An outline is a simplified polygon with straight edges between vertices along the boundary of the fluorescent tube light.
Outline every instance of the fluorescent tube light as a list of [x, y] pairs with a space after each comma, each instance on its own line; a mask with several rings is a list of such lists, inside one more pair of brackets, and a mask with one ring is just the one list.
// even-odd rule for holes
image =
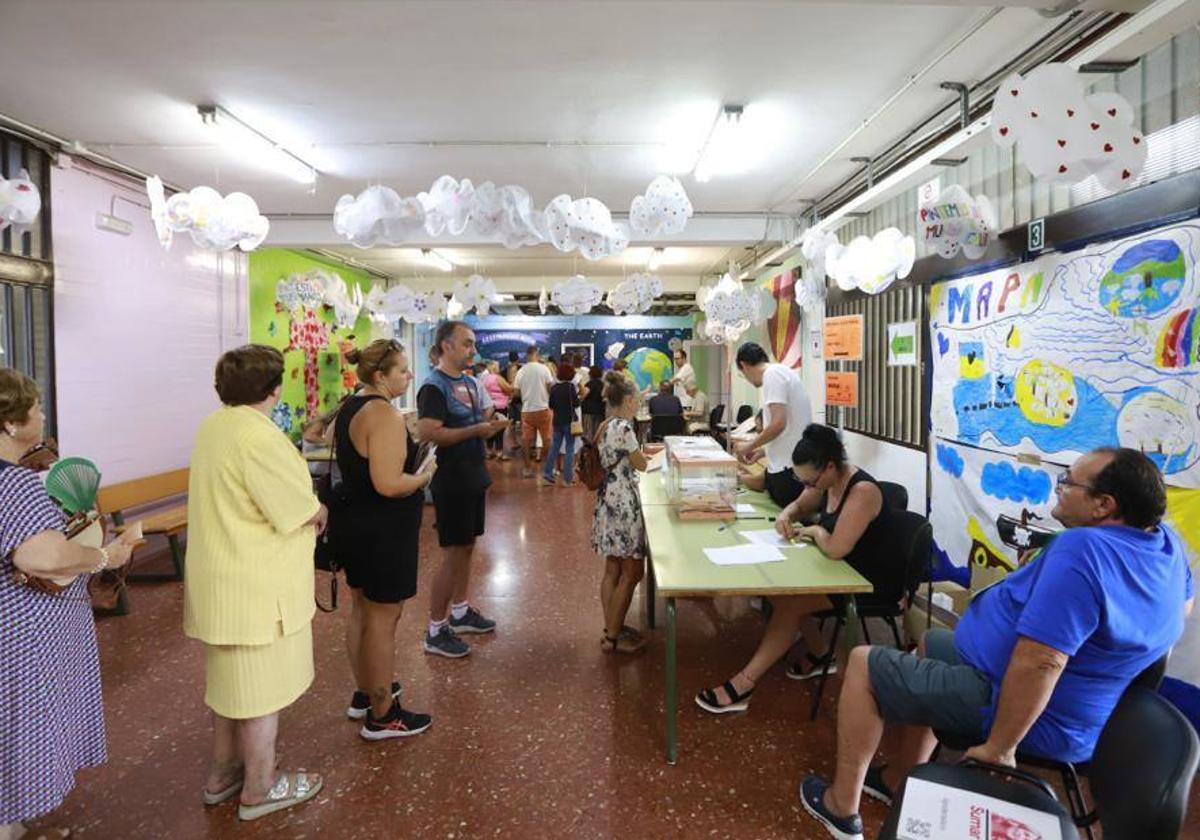
[[426, 248], [421, 250], [421, 261], [444, 272], [452, 272], [455, 266], [449, 259], [437, 252], [431, 249]]
[[660, 266], [665, 252], [665, 248], [658, 247], [653, 248], [647, 262], [647, 268], [651, 271], [656, 271]]
[[317, 169], [269, 137], [233, 115], [222, 107], [214, 105], [203, 105], [198, 107], [198, 112], [203, 123], [211, 127], [217, 134], [222, 142], [239, 156], [265, 168], [278, 172], [302, 184], [313, 184], [317, 176]]
[[745, 107], [739, 105], [723, 105], [701, 150], [692, 174], [698, 182], [706, 182], [714, 175], [720, 175], [738, 171], [743, 164], [742, 157], [745, 135], [742, 119]]

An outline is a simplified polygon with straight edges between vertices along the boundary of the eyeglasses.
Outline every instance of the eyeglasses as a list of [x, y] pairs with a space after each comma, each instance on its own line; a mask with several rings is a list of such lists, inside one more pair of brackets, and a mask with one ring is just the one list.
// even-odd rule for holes
[[1061, 492], [1064, 488], [1073, 487], [1084, 489], [1090, 492], [1094, 490], [1094, 486], [1089, 484], [1082, 483], [1071, 480], [1068, 473], [1064, 472], [1056, 478], [1056, 489]]
[[801, 483], [804, 486], [811, 489], [816, 487], [827, 468], [830, 464], [826, 464], [817, 474], [815, 478], [808, 480], [801, 478], [798, 475], [797, 478]]

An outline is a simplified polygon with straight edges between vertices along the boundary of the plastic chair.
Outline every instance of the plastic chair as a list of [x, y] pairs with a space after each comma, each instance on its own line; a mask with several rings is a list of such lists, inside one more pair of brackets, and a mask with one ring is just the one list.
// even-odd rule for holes
[[749, 404], [744, 404], [739, 406], [736, 417], [735, 425], [739, 425], [753, 416], [754, 412], [753, 408]]
[[[1083, 829], [1089, 840], [1095, 837], [1091, 827], [1097, 820], [1097, 813], [1090, 808], [1083, 794], [1080, 777], [1089, 775], [1091, 771], [1091, 762], [1072, 763], [1018, 751], [1017, 756], [1018, 763], [1056, 772], [1060, 774], [1074, 823]], [[1164, 655], [1134, 678], [1126, 692], [1143, 691], [1156, 692], [1165, 674], [1168, 656]], [[943, 745], [960, 752], [983, 742], [980, 738], [970, 738], [954, 733], [935, 731], [938, 744], [930, 760], [936, 760]], [[1102, 739], [1108, 728], [1107, 724], [1101, 734]]]
[[[904, 649], [896, 620], [903, 616], [907, 604], [911, 603], [917, 589], [928, 573], [932, 546], [932, 530], [927, 518], [911, 511], [901, 510], [891, 512], [894, 544], [905, 548], [905, 561], [901, 571], [902, 600], [891, 601], [868, 595], [855, 599], [865, 642], [871, 644], [866, 622], [867, 618], [879, 618], [887, 622], [892, 632], [897, 648]], [[846, 619], [844, 605], [816, 615], [822, 621], [832, 617], [836, 619], [832, 640], [823, 660], [821, 675], [816, 681], [815, 694], [809, 719], [816, 720], [829, 669], [836, 653], [838, 637]]]
[[683, 435], [686, 431], [686, 424], [682, 415], [658, 415], [651, 418], [649, 441], [661, 441], [665, 435]]
[[1105, 840], [1171, 840], [1179, 836], [1187, 810], [1189, 790], [1200, 763], [1200, 739], [1190, 723], [1170, 702], [1146, 687], [1132, 686], [1123, 696], [1099, 737], [1090, 768], [1090, 787]]
[[879, 840], [894, 840], [898, 837], [899, 821], [908, 779], [918, 779], [982, 795], [1051, 815], [1059, 822], [1063, 840], [1076, 836], [1070, 814], [1063, 808], [1047, 783], [1033, 775], [1014, 769], [969, 760], [954, 764], [924, 764], [913, 768], [897, 791], [887, 817], [878, 835]]
[[885, 502], [891, 509], [900, 511], [907, 510], [909, 496], [906, 487], [898, 483], [883, 481], [877, 482], [882, 494]]

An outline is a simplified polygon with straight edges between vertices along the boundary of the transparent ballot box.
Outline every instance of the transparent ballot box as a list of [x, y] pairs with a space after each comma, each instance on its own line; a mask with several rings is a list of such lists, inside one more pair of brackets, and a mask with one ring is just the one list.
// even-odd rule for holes
[[723, 449], [710, 437], [667, 436], [665, 440], [666, 450], [666, 487], [668, 498], [680, 519], [707, 519], [732, 520], [736, 518], [737, 460]]

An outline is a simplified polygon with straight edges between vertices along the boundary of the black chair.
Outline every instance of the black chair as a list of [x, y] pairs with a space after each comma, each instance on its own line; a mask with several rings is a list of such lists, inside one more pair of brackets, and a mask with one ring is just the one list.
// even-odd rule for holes
[[657, 442], [662, 440], [665, 435], [683, 435], [686, 431], [686, 424], [682, 415], [660, 415], [651, 417], [649, 440]]
[[1123, 696], [1099, 737], [1090, 768], [1090, 787], [1105, 840], [1173, 840], [1179, 836], [1187, 808], [1189, 790], [1200, 763], [1200, 740], [1191, 724], [1171, 703], [1149, 688], [1133, 685]]
[[699, 432], [696, 434], [708, 434], [718, 441], [723, 448], [726, 446], [725, 440], [728, 429], [721, 421], [724, 417], [725, 409], [725, 404], [718, 404], [709, 412], [708, 421], [708, 430]]
[[908, 506], [908, 492], [905, 486], [892, 482], [881, 481], [877, 482], [886, 503], [891, 510], [907, 510]]
[[[892, 600], [871, 595], [856, 597], [856, 603], [865, 641], [870, 645], [870, 637], [866, 622], [868, 618], [881, 618], [890, 626], [897, 648], [904, 649], [897, 623], [928, 573], [932, 548], [932, 528], [926, 518], [909, 510], [892, 511], [894, 544], [903, 550], [904, 563], [900, 570], [902, 577], [898, 582], [903, 594], [902, 600]], [[831, 618], [836, 620], [832, 640], [823, 660], [821, 675], [817, 678], [810, 719], [816, 720], [829, 669], [835, 658], [839, 634], [846, 621], [845, 608], [839, 604], [837, 608], [815, 615], [822, 623]]]
[[[1017, 763], [1059, 773], [1066, 793], [1073, 820], [1077, 826], [1082, 827], [1090, 840], [1095, 837], [1091, 827], [1097, 820], [1096, 812], [1090, 808], [1084, 796], [1079, 777], [1090, 775], [1092, 762], [1065, 762], [1028, 753], [1017, 752]], [[1157, 692], [1165, 674], [1168, 656], [1164, 655], [1148, 667], [1133, 680], [1125, 692], [1143, 691]], [[938, 744], [930, 760], [937, 760], [943, 745], [957, 751], [962, 752], [982, 742], [981, 738], [970, 738], [954, 733], [935, 731]]]
[[744, 404], [739, 406], [736, 417], [735, 425], [739, 425], [752, 417], [754, 413], [753, 409], [749, 404]]
[[969, 760], [955, 765], [943, 764], [924, 764], [913, 768], [897, 791], [887, 817], [877, 837], [881, 840], [893, 840], [897, 838], [905, 788], [909, 779], [917, 779], [990, 797], [1051, 815], [1059, 822], [1061, 835], [1065, 840], [1076, 835], [1070, 814], [1063, 808], [1047, 783], [1033, 775], [1017, 770]]

